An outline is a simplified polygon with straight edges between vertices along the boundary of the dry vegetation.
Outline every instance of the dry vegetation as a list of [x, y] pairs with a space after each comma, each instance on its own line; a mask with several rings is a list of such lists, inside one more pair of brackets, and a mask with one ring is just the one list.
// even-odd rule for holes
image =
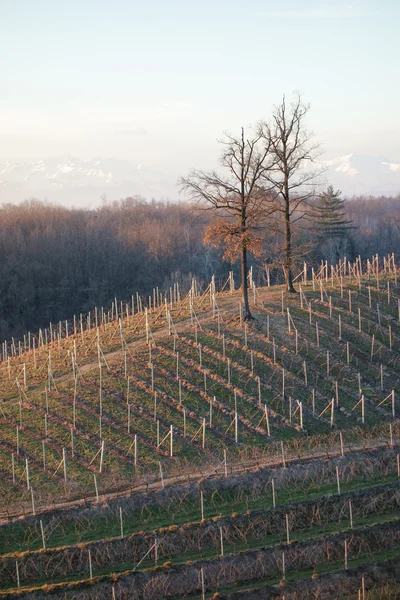
[[[128, 304], [114, 303], [110, 311], [99, 310], [30, 335], [17, 344], [2, 344], [0, 424], [1, 511], [0, 542], [0, 596], [36, 598], [120, 598], [152, 599], [191, 597], [267, 598], [352, 597], [362, 588], [364, 597], [388, 597], [397, 587], [400, 554], [399, 487], [399, 387], [400, 295], [394, 258], [389, 256], [380, 261], [321, 269], [312, 280], [301, 275], [301, 294], [287, 296], [279, 286], [251, 288], [251, 309], [255, 320], [246, 324], [241, 315], [240, 294], [232, 289], [217, 290], [214, 279], [204, 291], [195, 281], [185, 297], [176, 285], [164, 296], [156, 290], [147, 302], [135, 295]], [[336, 586], [339, 574], [344, 587]]]

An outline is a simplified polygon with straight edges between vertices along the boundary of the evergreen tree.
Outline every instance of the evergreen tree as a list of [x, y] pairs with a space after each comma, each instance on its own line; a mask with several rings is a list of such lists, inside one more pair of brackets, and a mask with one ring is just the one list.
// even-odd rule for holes
[[326, 191], [319, 196], [316, 208], [316, 228], [319, 236], [325, 241], [331, 238], [345, 238], [353, 228], [352, 221], [346, 219], [345, 200], [340, 198], [341, 190], [334, 191], [333, 187], [329, 186]]
[[350, 235], [351, 230], [355, 229], [351, 221], [346, 218], [345, 200], [340, 198], [341, 193], [339, 190], [335, 191], [332, 186], [329, 186], [326, 191], [321, 194], [315, 207], [315, 231], [318, 242], [318, 252], [321, 258], [325, 259], [332, 264], [336, 263], [338, 259], [342, 259], [345, 255], [349, 256], [352, 252], [352, 241]]

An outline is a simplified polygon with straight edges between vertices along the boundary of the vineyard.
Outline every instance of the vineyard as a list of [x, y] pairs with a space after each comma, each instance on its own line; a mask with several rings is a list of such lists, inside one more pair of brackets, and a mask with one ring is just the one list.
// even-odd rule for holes
[[252, 321], [242, 320], [241, 293], [232, 279], [202, 289], [195, 280], [187, 294], [176, 285], [163, 295], [157, 289], [146, 300], [135, 296], [127, 304], [116, 300], [110, 310], [99, 309], [2, 345], [0, 368], [0, 598], [120, 599], [207, 598], [396, 598], [400, 577], [400, 389], [400, 293], [394, 256], [361, 264], [340, 263], [335, 269], [324, 264], [316, 274], [305, 266], [297, 281], [299, 294], [286, 294], [280, 286], [257, 287], [250, 276]]

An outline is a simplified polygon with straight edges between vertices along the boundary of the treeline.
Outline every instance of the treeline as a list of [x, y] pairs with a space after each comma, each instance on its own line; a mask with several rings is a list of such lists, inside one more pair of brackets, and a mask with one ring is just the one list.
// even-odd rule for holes
[[[95, 209], [69, 209], [32, 200], [18, 205], [4, 205], [0, 210], [0, 339], [17, 338], [29, 330], [34, 331], [49, 323], [71, 318], [73, 314], [88, 312], [94, 305], [108, 307], [114, 298], [128, 299], [132, 293], [149, 294], [154, 287], [167, 288], [174, 282], [189, 286], [193, 274], [200, 280], [209, 281], [212, 274], [224, 278], [233, 267], [239, 281], [238, 267], [222, 260], [220, 251], [203, 244], [204, 230], [210, 218], [208, 213], [194, 214], [189, 203], [147, 202], [141, 198], [130, 198]], [[298, 234], [299, 238], [309, 237], [307, 256], [298, 255], [299, 264], [304, 257], [308, 262], [334, 259], [344, 253], [350, 258], [359, 255], [365, 260], [375, 253], [384, 254], [395, 251], [400, 257], [400, 198], [357, 198], [346, 202], [346, 216], [355, 225], [339, 248], [326, 247], [326, 241], [313, 241], [312, 226], [309, 221]], [[264, 258], [257, 263], [257, 282], [263, 279], [275, 242], [266, 229]], [[275, 257], [273, 279], [279, 276], [279, 257]]]
[[36, 201], [28, 201], [18, 205], [5, 205], [0, 210], [0, 250], [2, 258], [0, 265], [0, 338], [5, 339], [19, 336], [28, 330], [34, 331], [48, 323], [71, 318], [73, 314], [88, 312], [94, 305], [108, 307], [114, 298], [127, 299], [133, 293], [145, 294], [155, 286], [166, 287], [173, 281], [186, 282], [195, 273], [201, 278], [209, 278], [214, 271], [217, 275], [222, 269], [217, 253], [202, 245], [203, 218], [192, 218], [188, 204], [148, 203], [139, 197], [107, 205], [95, 210], [69, 209]]

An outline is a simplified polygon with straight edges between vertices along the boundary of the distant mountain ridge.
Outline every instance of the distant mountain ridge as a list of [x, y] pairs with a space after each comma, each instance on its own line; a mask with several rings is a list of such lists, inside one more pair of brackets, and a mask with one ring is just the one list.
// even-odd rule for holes
[[338, 188], [347, 196], [359, 195], [388, 196], [395, 196], [400, 194], [400, 164], [391, 161], [385, 157], [374, 155], [349, 154], [327, 161], [323, 161], [323, 166], [327, 168], [326, 177], [329, 183]]
[[[0, 203], [16, 202], [32, 197], [66, 205], [83, 206], [91, 206], [98, 205], [104, 196], [109, 200], [116, 200], [128, 196], [141, 195], [148, 199], [168, 198], [175, 201], [178, 197], [175, 177], [163, 171], [144, 167], [126, 160], [113, 158], [105, 159], [97, 157], [91, 160], [85, 160], [67, 155], [44, 160], [24, 161], [0, 160]], [[342, 191], [343, 195], [350, 197], [354, 195], [400, 195], [400, 164], [378, 155], [347, 154], [321, 163], [327, 169], [323, 178], [326, 185], [330, 184]]]
[[149, 199], [154, 198], [158, 199], [168, 197], [172, 199], [176, 197], [175, 181], [164, 172], [150, 169], [134, 164], [128, 160], [95, 158], [91, 160], [84, 160], [67, 155], [44, 160], [28, 161], [0, 161], [0, 202], [14, 202], [33, 197], [67, 205], [83, 206], [99, 204], [103, 195], [110, 201], [129, 196], [141, 195]]

